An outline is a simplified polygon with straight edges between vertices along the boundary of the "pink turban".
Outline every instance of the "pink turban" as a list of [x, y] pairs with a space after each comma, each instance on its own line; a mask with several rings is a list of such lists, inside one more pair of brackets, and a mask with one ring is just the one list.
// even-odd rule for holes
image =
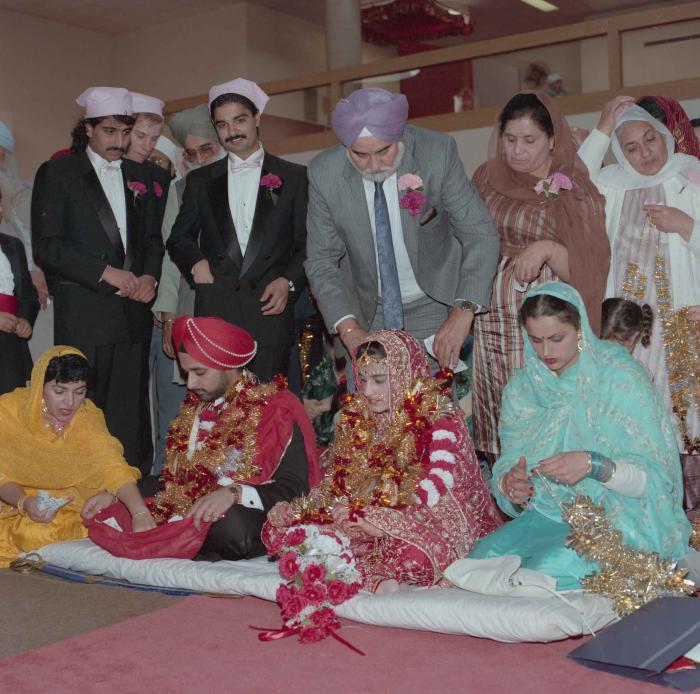
[[337, 136], [345, 146], [349, 146], [365, 131], [380, 140], [388, 142], [396, 142], [401, 140], [408, 115], [408, 103], [404, 94], [395, 94], [380, 88], [366, 88], [355, 91], [350, 97], [339, 101], [332, 114], [332, 126]]
[[173, 323], [172, 334], [173, 343], [177, 352], [182, 345], [189, 356], [204, 366], [218, 370], [228, 370], [242, 367], [253, 359], [257, 350], [257, 344], [248, 332], [217, 317], [199, 317], [181, 316]]

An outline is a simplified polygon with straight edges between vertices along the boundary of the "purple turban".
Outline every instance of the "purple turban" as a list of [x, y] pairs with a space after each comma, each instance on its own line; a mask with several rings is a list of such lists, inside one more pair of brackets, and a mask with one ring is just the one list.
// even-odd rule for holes
[[338, 102], [332, 114], [332, 126], [337, 136], [345, 146], [349, 146], [366, 130], [365, 135], [368, 133], [382, 141], [395, 142], [401, 140], [408, 115], [408, 103], [404, 94], [395, 94], [380, 88], [364, 88], [356, 91], [349, 97]]

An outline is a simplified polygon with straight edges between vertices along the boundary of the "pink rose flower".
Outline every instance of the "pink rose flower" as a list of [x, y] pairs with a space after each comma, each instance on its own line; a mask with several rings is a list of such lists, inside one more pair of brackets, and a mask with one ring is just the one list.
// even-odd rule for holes
[[312, 622], [319, 627], [330, 627], [335, 625], [338, 621], [335, 612], [331, 609], [326, 607], [315, 611], [310, 617]]
[[418, 175], [412, 174], [405, 174], [398, 179], [398, 189], [402, 191], [405, 190], [417, 190], [422, 189], [423, 185], [423, 181]]
[[544, 189], [545, 179], [540, 179], [537, 183], [534, 189], [537, 194], [540, 194], [544, 192]]
[[354, 597], [359, 593], [360, 587], [360, 583], [346, 584], [346, 599], [349, 600]]
[[154, 193], [157, 198], [161, 198], [163, 194], [163, 189], [160, 183], [154, 181], [152, 185], [153, 185], [153, 189]]
[[308, 604], [307, 600], [301, 594], [296, 594], [288, 600], [281, 610], [281, 614], [282, 618], [285, 622], [297, 616]]
[[278, 176], [274, 174], [267, 174], [262, 176], [260, 180], [260, 186], [266, 187], [270, 190], [275, 190], [281, 187], [282, 183], [282, 179]]
[[338, 580], [332, 580], [327, 585], [327, 592], [329, 601], [334, 605], [339, 605], [347, 600], [346, 584], [342, 581]]
[[292, 589], [286, 584], [281, 584], [278, 588], [276, 592], [276, 599], [280, 606], [284, 607], [290, 599], [296, 595], [296, 591]]
[[127, 184], [128, 189], [132, 191], [135, 195], [137, 197], [143, 196], [147, 194], [148, 190], [145, 184], [139, 181], [129, 181]]
[[287, 580], [293, 580], [300, 569], [296, 553], [288, 551], [279, 559], [279, 572], [282, 577]]
[[286, 533], [286, 542], [291, 546], [296, 546], [302, 544], [306, 540], [307, 536], [306, 531], [302, 528], [295, 528]]
[[328, 636], [327, 629], [323, 628], [304, 628], [299, 636], [299, 642], [303, 644], [309, 644], [319, 642]]
[[325, 576], [325, 569], [319, 564], [310, 564], [303, 571], [302, 577], [304, 584], [311, 584], [323, 580]]
[[557, 192], [560, 190], [573, 190], [573, 184], [570, 178], [564, 174], [560, 172], [556, 172], [552, 175], [551, 179], [550, 192]]
[[325, 592], [322, 584], [317, 583], [315, 584], [306, 584], [302, 590], [302, 594], [309, 604], [316, 605], [321, 603], [325, 597]]
[[408, 209], [410, 214], [414, 216], [419, 214], [426, 200], [426, 196], [420, 191], [411, 191], [402, 196], [400, 202], [400, 207], [404, 209]]

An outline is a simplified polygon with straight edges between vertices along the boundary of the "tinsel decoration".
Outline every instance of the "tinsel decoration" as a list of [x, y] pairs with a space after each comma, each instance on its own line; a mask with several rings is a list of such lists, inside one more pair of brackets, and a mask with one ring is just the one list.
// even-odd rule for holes
[[633, 549], [623, 542], [622, 533], [612, 527], [603, 507], [595, 504], [588, 496], [578, 494], [573, 501], [562, 505], [563, 512], [562, 517], [572, 527], [566, 545], [583, 557], [600, 565], [602, 571], [582, 578], [581, 583], [586, 590], [611, 598], [616, 612], [621, 617], [631, 613], [648, 603], [662, 596], [683, 596], [695, 592], [695, 584], [687, 578], [687, 569], [675, 569], [675, 562], [661, 559], [658, 554]]

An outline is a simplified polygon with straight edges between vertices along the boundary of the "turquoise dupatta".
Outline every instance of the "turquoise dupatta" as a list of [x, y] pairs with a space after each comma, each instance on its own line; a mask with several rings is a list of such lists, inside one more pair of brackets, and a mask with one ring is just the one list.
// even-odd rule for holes
[[[525, 353], [524, 366], [513, 374], [504, 390], [499, 432], [502, 453], [493, 470], [492, 490], [500, 507], [515, 519], [497, 532], [500, 538], [483, 538], [471, 556], [493, 556], [506, 553], [523, 555], [523, 564], [559, 576], [578, 577], [597, 569], [596, 565], [573, 556], [574, 552], [561, 546], [569, 528], [561, 519], [561, 504], [571, 501], [577, 493], [585, 494], [604, 506], [613, 525], [622, 532], [625, 541], [635, 548], [659, 553], [663, 557], [678, 560], [687, 554], [690, 525], [682, 509], [682, 480], [679, 456], [670, 418], [645, 369], [618, 345], [598, 339], [591, 330], [581, 298], [573, 287], [559, 282], [547, 282], [528, 292], [525, 298], [546, 293], [573, 304], [580, 312], [583, 347], [577, 362], [558, 377], [538, 358], [524, 329]], [[565, 485], [533, 475], [534, 497], [524, 508], [517, 507], [500, 493], [498, 482], [524, 455], [529, 472], [543, 459], [561, 452], [592, 450], [643, 469], [647, 475], [647, 492], [640, 498], [629, 497], [613, 491], [593, 479], [585, 478], [574, 485]], [[544, 536], [555, 538], [559, 547], [543, 548]], [[551, 553], [548, 561], [542, 561], [542, 550]], [[557, 562], [567, 564], [558, 571]]]

